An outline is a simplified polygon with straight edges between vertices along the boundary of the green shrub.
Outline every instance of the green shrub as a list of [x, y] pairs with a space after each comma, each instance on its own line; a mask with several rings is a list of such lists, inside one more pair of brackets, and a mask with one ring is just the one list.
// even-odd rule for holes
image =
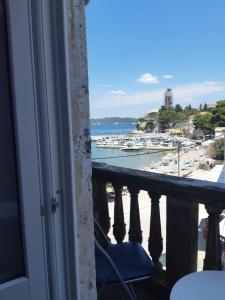
[[221, 138], [216, 140], [215, 141], [212, 145], [210, 145], [208, 152], [209, 156], [214, 159], [220, 160], [224, 160], [224, 140], [225, 139]]

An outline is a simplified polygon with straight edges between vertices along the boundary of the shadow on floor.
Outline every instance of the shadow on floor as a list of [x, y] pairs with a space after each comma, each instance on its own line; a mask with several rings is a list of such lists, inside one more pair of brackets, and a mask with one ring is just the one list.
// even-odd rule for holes
[[[146, 288], [146, 283], [140, 282], [133, 284], [133, 286], [138, 300], [169, 300], [169, 297], [164, 295], [160, 295], [154, 291], [154, 287], [152, 289], [150, 285], [149, 288]], [[99, 299], [104, 300], [130, 300], [130, 299], [126, 292], [121, 284], [116, 284], [118, 285], [109, 286], [104, 288], [104, 290]]]

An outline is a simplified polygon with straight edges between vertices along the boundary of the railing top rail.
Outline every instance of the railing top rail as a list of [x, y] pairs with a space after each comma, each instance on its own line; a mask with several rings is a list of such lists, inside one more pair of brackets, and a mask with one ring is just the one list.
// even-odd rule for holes
[[105, 182], [118, 182], [125, 186], [134, 186], [141, 190], [151, 191], [183, 200], [187, 201], [191, 201], [208, 205], [213, 205], [225, 209], [225, 184], [193, 179], [166, 175], [120, 167], [113, 166], [102, 163], [93, 162], [92, 165], [93, 178], [99, 179]]

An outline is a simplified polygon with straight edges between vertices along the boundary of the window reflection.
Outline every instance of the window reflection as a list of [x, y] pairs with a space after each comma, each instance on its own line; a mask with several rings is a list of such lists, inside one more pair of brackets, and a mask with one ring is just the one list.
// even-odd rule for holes
[[0, 83], [0, 283], [16, 278], [24, 274], [24, 266], [21, 228], [19, 210], [19, 196], [17, 180], [17, 171], [15, 155], [15, 146], [12, 117], [11, 97], [10, 88], [9, 75], [8, 54], [7, 43], [6, 26], [4, 1], [0, 0]]

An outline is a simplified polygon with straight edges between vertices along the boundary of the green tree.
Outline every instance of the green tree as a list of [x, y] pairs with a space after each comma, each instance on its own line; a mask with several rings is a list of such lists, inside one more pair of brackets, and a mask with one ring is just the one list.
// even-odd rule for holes
[[179, 113], [177, 113], [176, 116], [176, 121], [175, 119], [177, 125], [177, 123], [182, 123], [187, 121], [188, 120], [188, 116], [183, 112]]
[[193, 123], [196, 129], [201, 129], [205, 130], [209, 132], [213, 132], [215, 128], [213, 124], [212, 123], [212, 116], [209, 112], [208, 114], [203, 114], [205, 115], [200, 114], [196, 115], [194, 121], [193, 119]]
[[[196, 128], [199, 128], [204, 129], [208, 131], [213, 132], [216, 127], [225, 127], [225, 100], [220, 100], [219, 102], [218, 100], [216, 107], [213, 109], [209, 109], [213, 112], [204, 115], [200, 114], [197, 115], [194, 120], [193, 123]], [[207, 105], [205, 102], [204, 108], [200, 107], [203, 111], [209, 110]]]
[[138, 120], [138, 122], [144, 122], [145, 120], [145, 118], [144, 117], [140, 117]]
[[160, 129], [163, 130], [171, 128], [175, 125], [176, 121], [176, 117], [177, 115], [174, 109], [172, 108], [165, 109], [163, 106], [159, 111], [158, 119], [159, 123]]
[[224, 139], [222, 138], [220, 138], [216, 140], [215, 141], [212, 145], [210, 145], [208, 152], [208, 153], [210, 156], [212, 158], [220, 160], [224, 160]]
[[208, 108], [207, 103], [206, 105], [206, 101], [203, 108], [203, 111], [207, 112]]
[[147, 117], [150, 118], [155, 118], [157, 115], [159, 113], [155, 111], [153, 112], [148, 113]]
[[216, 107], [212, 112], [212, 123], [214, 126], [215, 127], [225, 127], [225, 100], [220, 100], [219, 102], [218, 100]]
[[218, 139], [217, 139], [214, 144], [216, 152], [216, 159], [223, 160], [224, 158], [224, 139], [222, 138]]
[[145, 129], [147, 132], [152, 132], [154, 130], [155, 126], [155, 122], [151, 120], [147, 121], [147, 123]]
[[183, 112], [183, 110], [181, 106], [179, 105], [181, 104], [176, 104], [175, 107], [175, 112], [179, 113]]
[[216, 104], [217, 109], [224, 109], [225, 107], [225, 100], [219, 100], [221, 101], [217, 101], [217, 106]]
[[184, 113], [187, 117], [193, 115], [197, 114], [199, 112], [198, 109], [192, 108], [190, 104], [189, 105], [185, 107], [183, 111]]
[[145, 119], [146, 123], [146, 125], [145, 129], [149, 132], [153, 131], [156, 126], [158, 117], [158, 112], [152, 112], [148, 113], [148, 114]]

